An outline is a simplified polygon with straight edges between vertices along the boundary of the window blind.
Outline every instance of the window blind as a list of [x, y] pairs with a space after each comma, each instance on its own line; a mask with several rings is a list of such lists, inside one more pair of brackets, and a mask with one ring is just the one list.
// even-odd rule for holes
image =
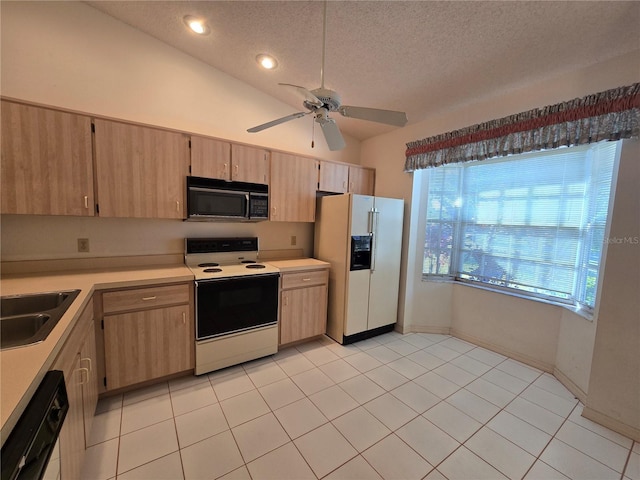
[[514, 156], [504, 159], [440, 167], [430, 170], [427, 215], [427, 231], [423, 274], [428, 275], [449, 275], [461, 280], [515, 290], [536, 296], [550, 297], [559, 301], [594, 306], [600, 260], [604, 239], [613, 169], [617, 151], [617, 142], [603, 142], [596, 144]]

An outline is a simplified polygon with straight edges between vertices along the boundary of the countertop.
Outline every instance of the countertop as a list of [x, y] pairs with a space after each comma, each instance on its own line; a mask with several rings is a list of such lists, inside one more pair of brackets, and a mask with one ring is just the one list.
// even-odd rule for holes
[[0, 351], [0, 415], [2, 427], [0, 433], [2, 445], [15, 425], [25, 407], [46, 373], [51, 367], [82, 312], [91, 299], [94, 292], [101, 289], [130, 287], [178, 282], [193, 281], [193, 274], [183, 265], [164, 266], [129, 269], [85, 270], [78, 272], [62, 272], [39, 274], [29, 274], [4, 276], [0, 281], [1, 295], [8, 295], [78, 289], [80, 293], [44, 342], [32, 345]]
[[303, 258], [299, 259], [279, 260], [273, 260], [265, 262], [278, 268], [282, 272], [286, 273], [287, 272], [299, 270], [311, 270], [328, 268], [330, 267], [330, 263], [311, 258]]
[[[25, 407], [46, 373], [50, 369], [81, 314], [92, 298], [94, 292], [99, 290], [193, 281], [194, 277], [188, 268], [181, 264], [162, 266], [151, 266], [131, 268], [116, 268], [46, 273], [13, 274], [4, 276], [0, 279], [0, 287], [2, 296], [64, 290], [79, 289], [80, 293], [49, 335], [46, 340], [38, 344], [0, 351], [0, 407], [1, 429], [0, 434], [2, 445], [15, 425]], [[273, 260], [267, 262], [284, 272], [329, 268], [329, 263], [310, 258]]]

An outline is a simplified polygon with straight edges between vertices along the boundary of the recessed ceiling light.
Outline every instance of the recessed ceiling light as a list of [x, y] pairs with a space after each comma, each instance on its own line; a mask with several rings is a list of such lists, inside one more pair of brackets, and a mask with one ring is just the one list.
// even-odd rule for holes
[[188, 15], [183, 18], [185, 24], [194, 32], [200, 35], [205, 35], [210, 32], [210, 28], [204, 20]]
[[256, 61], [257, 61], [259, 65], [268, 70], [271, 70], [276, 68], [278, 64], [277, 60], [273, 57], [267, 54], [261, 54], [256, 57]]

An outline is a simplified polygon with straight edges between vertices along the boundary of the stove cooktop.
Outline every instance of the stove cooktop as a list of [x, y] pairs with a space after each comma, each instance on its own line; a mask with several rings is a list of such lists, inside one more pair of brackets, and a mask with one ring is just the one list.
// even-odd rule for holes
[[279, 271], [275, 266], [258, 262], [258, 237], [239, 237], [237, 238], [187, 238], [185, 242], [185, 264], [193, 273], [197, 280], [222, 278], [253, 275], [278, 273]]

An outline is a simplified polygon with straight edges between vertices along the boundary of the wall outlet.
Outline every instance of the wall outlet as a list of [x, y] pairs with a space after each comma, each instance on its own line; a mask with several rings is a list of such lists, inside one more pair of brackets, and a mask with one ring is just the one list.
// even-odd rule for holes
[[89, 240], [88, 238], [78, 238], [77, 241], [77, 248], [78, 252], [86, 253], [90, 251]]
[[297, 237], [294, 235], [292, 235], [291, 238], [291, 242], [290, 242], [292, 246], [295, 246], [297, 243]]

